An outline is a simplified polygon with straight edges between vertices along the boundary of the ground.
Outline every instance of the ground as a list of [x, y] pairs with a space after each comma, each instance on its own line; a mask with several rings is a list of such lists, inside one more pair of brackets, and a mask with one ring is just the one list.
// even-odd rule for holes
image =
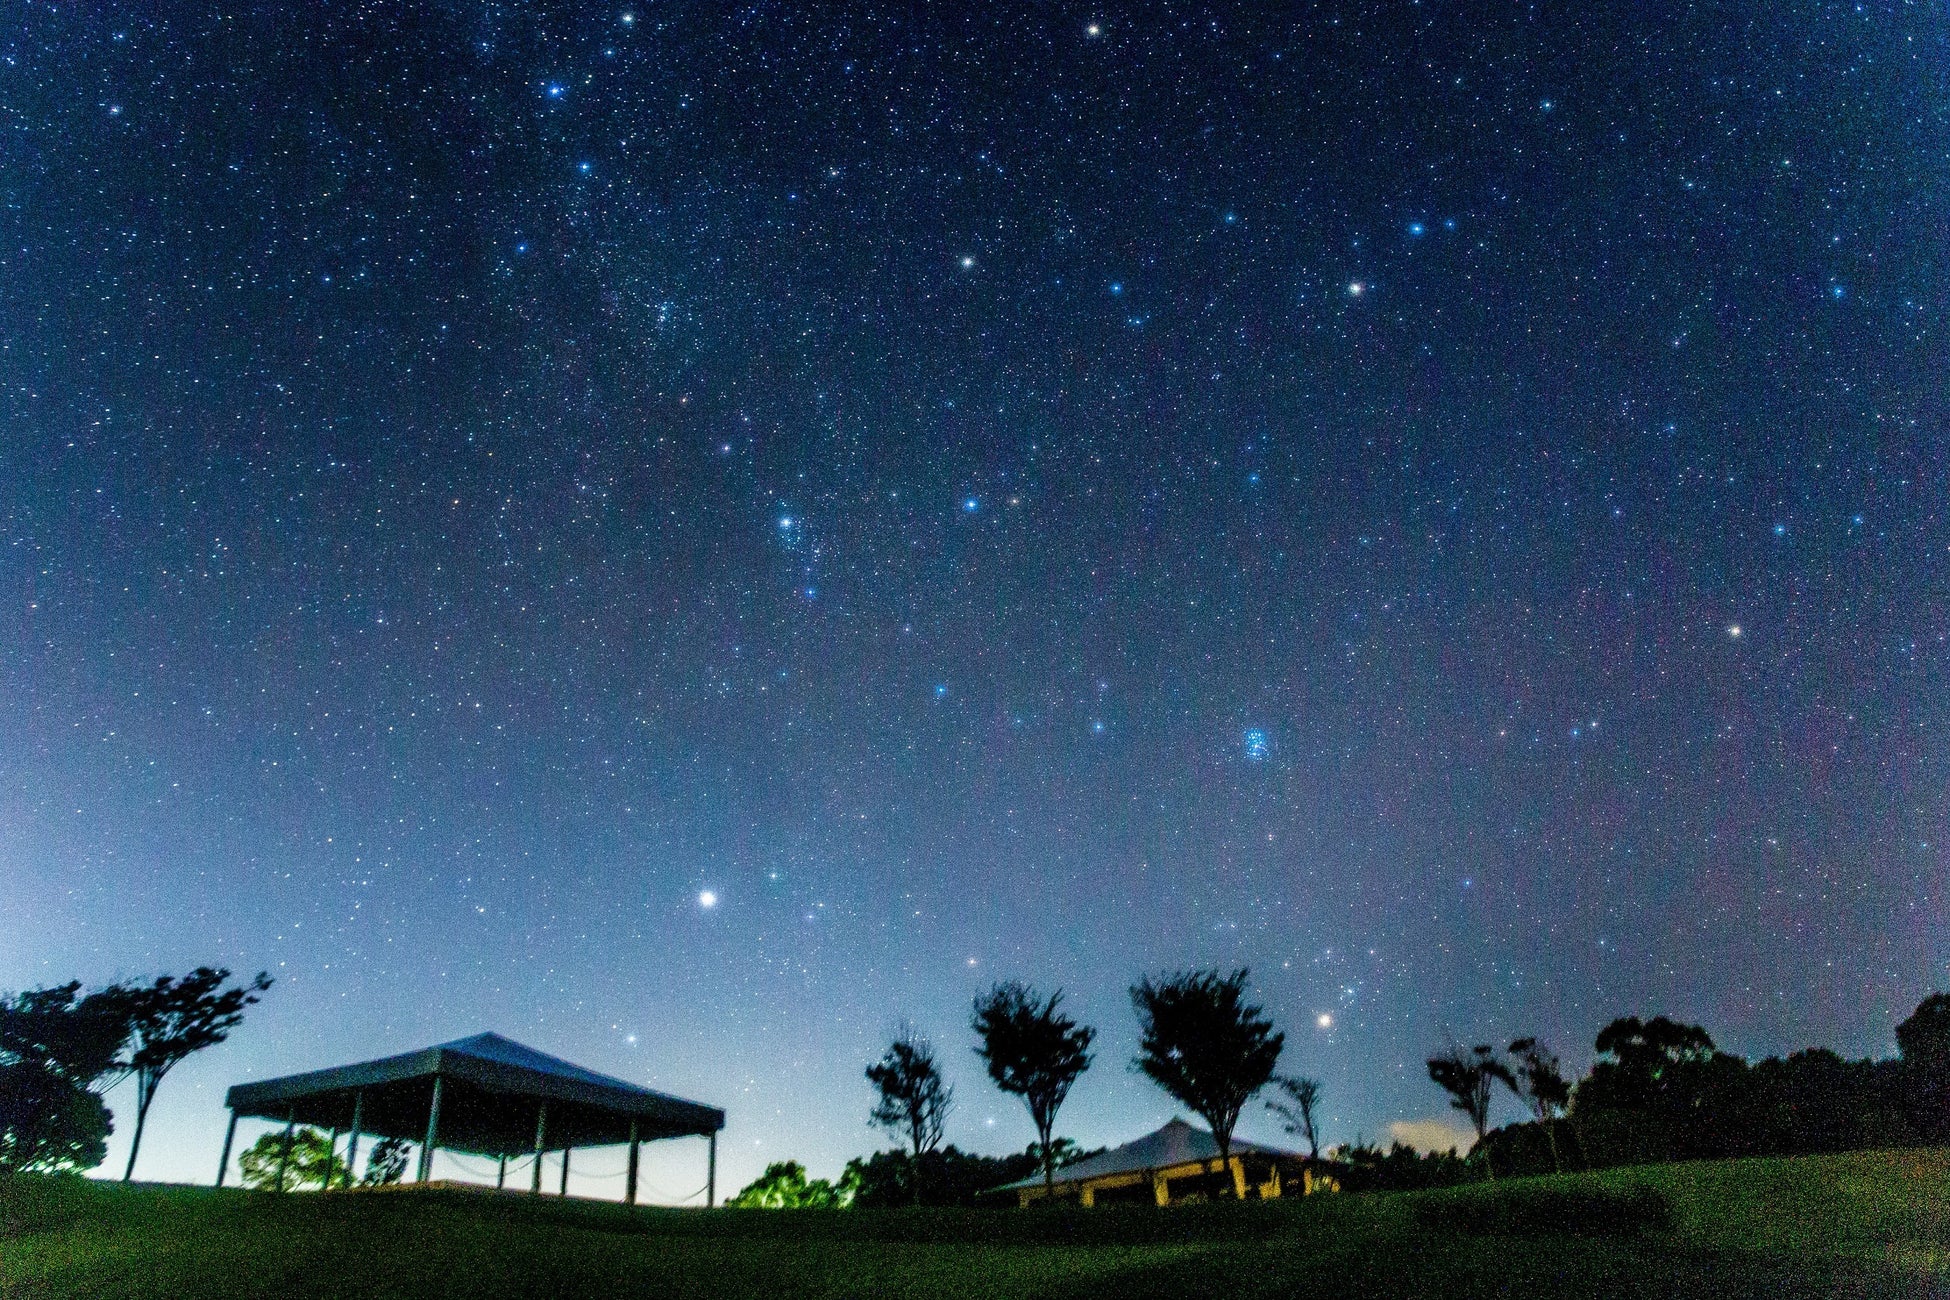
[[1035, 1297], [1517, 1296], [1524, 1300], [1600, 1296], [1950, 1296], [1950, 1150], [1697, 1163], [1518, 1181], [1432, 1193], [1323, 1196], [1283, 1202], [1085, 1211], [629, 1211], [619, 1206], [459, 1191], [292, 1195], [48, 1179], [0, 1180], [0, 1296], [11, 1297], [406, 1297], [774, 1298]]

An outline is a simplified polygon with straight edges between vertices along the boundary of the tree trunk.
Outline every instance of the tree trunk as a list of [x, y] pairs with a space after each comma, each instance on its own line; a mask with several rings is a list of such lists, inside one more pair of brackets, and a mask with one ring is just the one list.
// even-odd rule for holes
[[1054, 1201], [1053, 1168], [1053, 1153], [1051, 1148], [1053, 1123], [1039, 1132], [1042, 1146], [1042, 1161], [1045, 1183], [1046, 1205], [1053, 1205]]
[[131, 1181], [146, 1121], [146, 1115], [153, 1098], [153, 1087], [144, 1085], [142, 1078], [138, 1074], [138, 1111], [129, 1155], [122, 1181], [126, 1183]]
[[1562, 1173], [1563, 1168], [1555, 1131], [1555, 1118], [1546, 1117], [1543, 1122], [1546, 1129], [1547, 1137], [1553, 1160], [1554, 1173]]

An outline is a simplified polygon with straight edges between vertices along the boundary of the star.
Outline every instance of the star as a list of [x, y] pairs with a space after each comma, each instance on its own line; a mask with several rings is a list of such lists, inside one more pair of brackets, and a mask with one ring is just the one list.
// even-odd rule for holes
[[712, 890], [706, 889], [699, 892], [697, 896], [697, 902], [699, 907], [706, 910], [714, 908], [718, 902], [718, 895]]

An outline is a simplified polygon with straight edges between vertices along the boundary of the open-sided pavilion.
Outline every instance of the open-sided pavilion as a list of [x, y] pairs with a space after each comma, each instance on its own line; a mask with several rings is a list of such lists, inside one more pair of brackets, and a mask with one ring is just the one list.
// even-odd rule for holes
[[439, 1148], [496, 1158], [503, 1186], [509, 1156], [534, 1155], [529, 1192], [541, 1192], [542, 1158], [549, 1151], [562, 1151], [562, 1193], [566, 1193], [571, 1148], [629, 1144], [625, 1202], [636, 1203], [640, 1143], [678, 1136], [705, 1136], [709, 1142], [706, 1206], [715, 1204], [716, 1135], [725, 1125], [724, 1111], [604, 1076], [489, 1032], [401, 1055], [230, 1087], [225, 1100], [231, 1114], [216, 1184], [223, 1185], [239, 1118], [250, 1117], [284, 1122], [288, 1136], [298, 1123], [331, 1130], [351, 1134], [345, 1162], [350, 1171], [361, 1135], [421, 1142], [417, 1181], [429, 1180], [433, 1152]]

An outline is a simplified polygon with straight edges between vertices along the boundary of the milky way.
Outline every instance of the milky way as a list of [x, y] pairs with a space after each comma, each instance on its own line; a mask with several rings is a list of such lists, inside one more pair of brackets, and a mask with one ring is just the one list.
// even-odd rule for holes
[[[1950, 19], [1928, 4], [1130, 6], [588, 5], [53, 5], [15, 1], [0, 45], [0, 988], [224, 964], [280, 981], [235, 1040], [171, 1077], [143, 1151], [149, 1176], [209, 1177], [228, 1083], [494, 1030], [597, 1068], [727, 1107], [726, 1184], [790, 1154], [824, 1174], [871, 1146], [863, 1066], [904, 1019], [935, 1036], [960, 1092], [950, 1140], [997, 1153], [1033, 1136], [966, 1049], [968, 999], [998, 977], [1058, 986], [1104, 1035], [1059, 1127], [1090, 1145], [1134, 1137], [1172, 1108], [1131, 1072], [1130, 981], [1174, 966], [1246, 964], [1290, 1039], [1285, 1066], [1323, 1079], [1330, 1142], [1443, 1112], [1420, 1061], [1443, 1042], [1543, 1034], [1577, 1067], [1611, 1015], [1661, 1011], [1701, 1021], [1732, 1049], [1889, 1052], [1891, 1025], [1944, 980], [1950, 605]], [[699, 1154], [674, 1144], [650, 1166], [653, 1200], [696, 1190]]]

